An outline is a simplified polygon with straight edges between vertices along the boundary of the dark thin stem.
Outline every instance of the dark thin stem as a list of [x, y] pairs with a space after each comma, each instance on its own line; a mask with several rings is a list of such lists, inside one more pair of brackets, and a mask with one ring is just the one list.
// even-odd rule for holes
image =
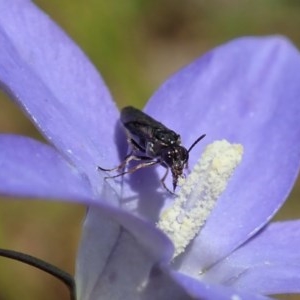
[[37, 268], [59, 279], [67, 285], [70, 291], [70, 300], [76, 300], [75, 289], [75, 282], [72, 276], [66, 272], [42, 260], [32, 256], [19, 252], [11, 250], [3, 249], [0, 248], [0, 256], [1, 256], [19, 261]]

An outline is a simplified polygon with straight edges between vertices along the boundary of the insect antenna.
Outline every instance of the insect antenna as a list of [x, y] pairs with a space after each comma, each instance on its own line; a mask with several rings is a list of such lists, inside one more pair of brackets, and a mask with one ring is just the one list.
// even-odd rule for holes
[[198, 142], [203, 139], [206, 135], [207, 134], [205, 134], [201, 135], [198, 139], [195, 140], [193, 144], [189, 147], [188, 152], [189, 153]]

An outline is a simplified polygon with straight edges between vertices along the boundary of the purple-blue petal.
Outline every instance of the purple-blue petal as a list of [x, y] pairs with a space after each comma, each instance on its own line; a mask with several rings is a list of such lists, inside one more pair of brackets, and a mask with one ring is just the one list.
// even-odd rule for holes
[[[139, 219], [128, 213], [95, 198], [88, 180], [73, 165], [69, 163], [52, 147], [30, 138], [12, 135], [0, 135], [0, 193], [9, 196], [34, 197], [77, 202], [90, 206], [83, 230], [83, 236], [77, 263], [77, 282], [80, 293], [86, 297], [104, 292], [110, 292], [110, 289], [104, 289], [112, 284], [116, 288], [111, 290], [110, 296], [115, 291], [122, 293], [135, 293], [139, 283], [143, 285], [143, 279], [147, 281], [150, 270], [157, 263], [170, 261], [173, 253], [173, 247], [171, 243], [154, 225]], [[103, 200], [109, 199], [110, 203], [115, 202], [118, 196], [108, 185], [104, 185], [101, 196]], [[147, 293], [155, 293], [155, 289], [147, 289]]]
[[69, 163], [52, 147], [27, 137], [1, 134], [0, 139], [0, 191], [1, 195], [11, 196], [55, 199], [64, 199], [68, 201], [80, 201], [84, 203], [84, 199], [93, 199], [92, 189], [86, 177], [79, 173], [75, 167]]
[[226, 260], [223, 260], [203, 275], [205, 280], [213, 280], [225, 285], [229, 285], [235, 288], [251, 292], [257, 292], [261, 294], [275, 294], [300, 293], [300, 253], [298, 250], [300, 247], [300, 220], [295, 221], [291, 221], [271, 223], [268, 227], [254, 237], [244, 245], [231, 254]]
[[208, 135], [190, 154], [191, 168], [200, 155], [201, 150], [207, 144], [217, 139], [225, 139], [235, 143], [241, 143], [244, 147], [244, 157], [225, 191], [218, 201], [217, 206], [208, 220], [205, 227], [194, 242], [187, 257], [183, 261], [181, 270], [188, 269], [193, 265], [195, 274], [199, 268], [206, 268], [225, 256], [259, 230], [276, 212], [285, 200], [293, 185], [299, 169], [300, 157], [300, 100], [300, 56], [298, 51], [292, 44], [282, 37], [265, 37], [261, 38], [241, 38], [214, 49], [170, 78], [154, 95], [146, 106], [145, 111], [182, 135], [183, 144], [188, 146], [204, 132]]
[[[171, 243], [154, 225], [141, 220], [128, 213], [94, 198], [88, 180], [84, 177], [53, 148], [49, 146], [26, 137], [20, 137], [12, 135], [0, 135], [0, 193], [11, 196], [50, 198], [78, 202], [89, 206], [89, 212], [83, 230], [83, 237], [77, 261], [77, 284], [79, 291], [80, 299], [97, 299], [93, 297], [100, 294], [104, 297], [107, 293], [109, 300], [114, 292], [124, 294], [124, 299], [134, 299], [137, 294], [138, 285], [143, 286], [144, 280], [149, 281], [148, 276], [151, 268], [157, 263], [170, 261], [173, 253], [173, 247]], [[106, 184], [102, 195], [104, 200], [108, 199], [113, 202], [113, 198], [118, 196]], [[147, 288], [147, 295], [155, 295], [156, 290]]]
[[112, 101], [108, 90], [100, 76], [79, 48], [58, 27], [52, 20], [35, 6], [31, 1], [21, 0], [5, 0], [0, 2], [0, 84], [26, 113], [50, 142], [82, 170], [91, 177], [95, 176], [96, 165], [103, 165], [111, 160], [117, 161], [117, 150], [113, 142], [116, 123], [118, 118], [118, 110]]
[[195, 279], [184, 275], [180, 273], [173, 272], [172, 275], [177, 281], [179, 283], [195, 298], [192, 299], [197, 299], [216, 300], [214, 299], [223, 300], [241, 300], [239, 299], [248, 300], [266, 300], [271, 298], [261, 295], [257, 292], [249, 292], [242, 289], [236, 289], [231, 287], [227, 287], [223, 285], [219, 285], [213, 282], [209, 283], [201, 281]]
[[161, 262], [169, 261], [172, 255], [173, 249], [169, 240], [158, 230], [152, 225], [119, 210], [101, 204], [101, 209], [96, 206], [90, 206], [87, 217], [84, 224], [82, 240], [77, 259], [76, 278], [79, 299], [136, 299], [138, 294], [142, 294], [141, 290], [147, 286], [149, 274], [153, 266]]

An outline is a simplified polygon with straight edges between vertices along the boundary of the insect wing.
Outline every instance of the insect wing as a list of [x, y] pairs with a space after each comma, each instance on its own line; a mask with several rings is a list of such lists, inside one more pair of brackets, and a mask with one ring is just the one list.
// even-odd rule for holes
[[157, 130], [164, 129], [168, 130], [164, 125], [157, 121], [141, 111], [133, 107], [128, 107], [122, 108], [121, 115], [121, 121], [126, 129], [129, 136], [131, 138], [137, 143], [144, 149], [146, 149], [148, 143], [157, 143], [158, 139], [155, 136]]
[[129, 106], [122, 109], [121, 114], [121, 121], [123, 124], [128, 130], [135, 127], [129, 124], [136, 124], [135, 128], [141, 128], [141, 132], [145, 132], [146, 135], [147, 133], [147, 128], [152, 128], [153, 130], [160, 129], [164, 129], [170, 131], [170, 130], [161, 123], [157, 121], [148, 115], [137, 109], [133, 107]]
[[169, 146], [176, 144], [180, 144], [180, 136], [173, 131], [169, 129], [161, 123], [139, 110], [135, 108], [129, 106], [124, 108], [121, 113], [121, 120], [124, 126], [130, 134], [132, 139], [137, 143], [144, 149], [146, 149], [148, 143], [151, 143], [158, 148]]

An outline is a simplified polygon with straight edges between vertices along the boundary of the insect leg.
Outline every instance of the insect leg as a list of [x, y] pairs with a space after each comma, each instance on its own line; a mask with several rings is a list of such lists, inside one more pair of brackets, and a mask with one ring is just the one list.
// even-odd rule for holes
[[131, 145], [134, 150], [143, 152], [145, 151], [142, 147], [137, 144], [139, 143], [137, 143], [132, 139], [130, 138], [127, 140], [130, 145]]
[[[155, 161], [151, 160], [153, 161], [143, 162], [128, 170], [113, 176], [105, 177], [105, 179], [109, 179], [118, 177], [122, 176], [126, 174], [130, 174], [133, 173], [138, 170], [142, 168], [148, 167], [156, 164], [160, 162], [159, 161]], [[148, 157], [144, 157], [142, 156], [141, 160], [145, 158], [149, 159]]]
[[126, 129], [125, 128], [126, 138], [127, 136], [127, 141], [128, 145], [130, 145], [133, 151], [139, 151], [144, 152], [144, 149], [136, 142], [134, 140], [131, 135], [130, 131]]
[[162, 178], [160, 179], [161, 183], [166, 190], [170, 193], [174, 195], [176, 194], [173, 192], [166, 186], [165, 181], [169, 172], [169, 167], [166, 166], [166, 171]]
[[104, 171], [111, 171], [120, 170], [126, 167], [126, 166], [130, 161], [135, 160], [143, 160], [150, 159], [149, 157], [143, 156], [138, 156], [133, 154], [133, 152], [131, 152], [131, 153], [127, 155], [122, 163], [116, 167], [110, 169], [106, 169], [99, 166], [98, 167], [99, 170]]

